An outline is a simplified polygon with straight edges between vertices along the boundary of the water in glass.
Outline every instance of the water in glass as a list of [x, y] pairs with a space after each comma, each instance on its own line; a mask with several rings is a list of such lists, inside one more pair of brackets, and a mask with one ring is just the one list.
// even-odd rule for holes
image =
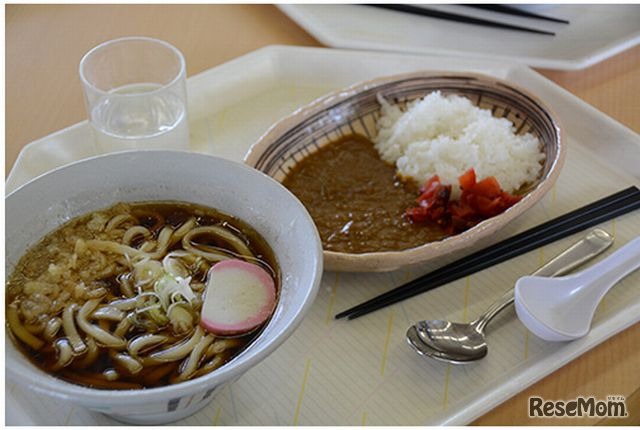
[[101, 152], [137, 149], [188, 149], [189, 141], [189, 135], [185, 105], [181, 98], [170, 92], [153, 91], [162, 87], [158, 84], [146, 83], [138, 83], [114, 89], [93, 107], [91, 114], [91, 123], [98, 148]]

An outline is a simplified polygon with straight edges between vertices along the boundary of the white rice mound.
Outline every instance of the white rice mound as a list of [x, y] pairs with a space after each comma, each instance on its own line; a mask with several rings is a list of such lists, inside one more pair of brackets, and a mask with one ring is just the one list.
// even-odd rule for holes
[[434, 175], [438, 175], [443, 183], [452, 184], [457, 195], [458, 177], [470, 168], [474, 168], [478, 180], [494, 175], [504, 191], [514, 192], [526, 183], [531, 183], [539, 177], [545, 155], [537, 138], [530, 134], [516, 135], [514, 126], [508, 119], [492, 117], [491, 111], [474, 106], [467, 98], [453, 95], [445, 97], [437, 90], [421, 99], [409, 103], [404, 111], [397, 106], [390, 104], [379, 95], [379, 100], [382, 105], [381, 116], [377, 121], [378, 134], [374, 141], [376, 148], [383, 160], [395, 164], [398, 172], [401, 176], [414, 178], [420, 185]]

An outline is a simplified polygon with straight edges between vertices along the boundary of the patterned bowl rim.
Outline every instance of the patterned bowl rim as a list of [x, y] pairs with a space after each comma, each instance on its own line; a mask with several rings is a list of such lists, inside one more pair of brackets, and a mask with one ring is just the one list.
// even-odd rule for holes
[[503, 91], [514, 92], [524, 97], [537, 106], [546, 114], [545, 122], [549, 123], [555, 133], [556, 156], [551, 160], [549, 171], [522, 200], [501, 214], [488, 219], [461, 233], [433, 242], [429, 242], [416, 247], [395, 251], [381, 251], [361, 253], [356, 254], [323, 250], [325, 270], [362, 272], [363, 271], [389, 271], [416, 264], [463, 249], [494, 233], [525, 212], [534, 205], [552, 188], [560, 173], [566, 157], [565, 133], [554, 111], [529, 91], [508, 81], [481, 73], [437, 71], [419, 71], [380, 77], [356, 83], [348, 87], [331, 92], [301, 107], [272, 125], [248, 150], [243, 160], [248, 165], [255, 168], [257, 162], [266, 149], [274, 142], [304, 119], [330, 108], [358, 94], [386, 85], [419, 78], [465, 81], [472, 86], [474, 81], [490, 85]]

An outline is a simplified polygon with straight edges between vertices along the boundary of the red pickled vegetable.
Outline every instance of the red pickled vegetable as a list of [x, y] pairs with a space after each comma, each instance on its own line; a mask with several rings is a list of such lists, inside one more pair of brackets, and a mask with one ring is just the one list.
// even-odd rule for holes
[[472, 168], [459, 177], [459, 184], [461, 189], [464, 190], [468, 190], [472, 188], [476, 183], [476, 179], [475, 170]]
[[468, 190], [474, 194], [483, 196], [489, 198], [495, 197], [499, 195], [503, 192], [498, 182], [495, 177], [488, 177], [475, 184], [472, 188]]
[[420, 189], [421, 194], [416, 201], [419, 203], [427, 200], [431, 198], [442, 185], [438, 176], [439, 175], [433, 175]]
[[413, 223], [433, 222], [440, 225], [451, 235], [465, 230], [488, 218], [498, 215], [519, 201], [523, 197], [510, 194], [502, 190], [496, 177], [487, 177], [477, 183], [475, 171], [472, 167], [459, 177], [459, 184], [462, 191], [459, 200], [451, 200], [451, 185], [443, 185], [437, 175], [430, 178], [420, 190], [421, 194], [417, 199], [418, 207], [407, 208], [406, 215]]

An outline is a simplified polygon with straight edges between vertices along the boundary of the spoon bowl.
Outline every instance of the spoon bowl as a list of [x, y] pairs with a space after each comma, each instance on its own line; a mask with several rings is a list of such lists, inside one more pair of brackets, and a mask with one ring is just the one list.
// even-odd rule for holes
[[[407, 341], [412, 348], [420, 355], [432, 358], [439, 361], [456, 364], [463, 364], [472, 363], [482, 357], [477, 356], [457, 355], [453, 353], [440, 351], [432, 348], [424, 343], [415, 326], [411, 325], [407, 331], [406, 336]], [[485, 355], [488, 350], [489, 349], [485, 349]]]
[[426, 345], [432, 348], [449, 354], [468, 359], [476, 359], [484, 357], [487, 353], [487, 346], [484, 334], [478, 327], [477, 320], [470, 324], [452, 322], [440, 320], [419, 321], [414, 326], [419, 337]]

